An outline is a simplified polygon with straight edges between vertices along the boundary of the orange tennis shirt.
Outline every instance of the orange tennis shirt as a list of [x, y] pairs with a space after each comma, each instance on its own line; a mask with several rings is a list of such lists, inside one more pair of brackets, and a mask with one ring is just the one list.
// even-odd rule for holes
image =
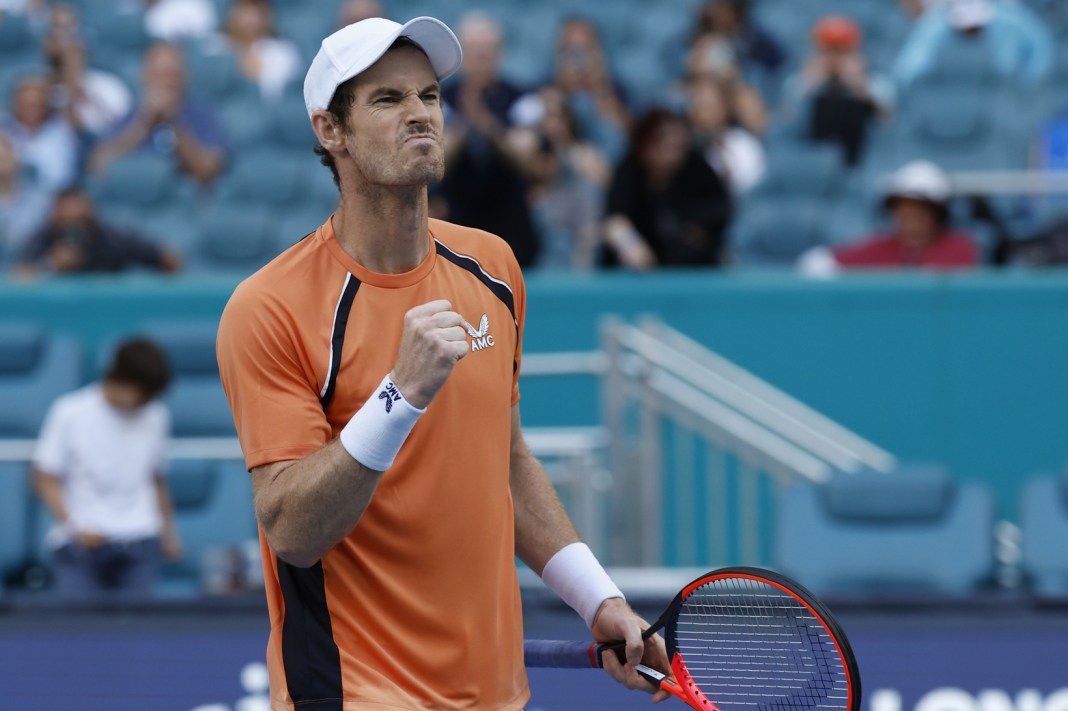
[[273, 709], [458, 708], [521, 709], [530, 696], [523, 664], [521, 604], [514, 561], [514, 523], [509, 478], [511, 408], [517, 401], [525, 295], [521, 272], [507, 243], [487, 233], [431, 219], [429, 256], [411, 272], [389, 276], [368, 271], [341, 249], [329, 221], [238, 286], [223, 312], [216, 345], [220, 371], [248, 468], [303, 457], [331, 441], [392, 369], [398, 353], [405, 313], [412, 307], [443, 297], [473, 328], [470, 353], [459, 362], [406, 441], [356, 527], [312, 568], [297, 568], [278, 559], [260, 533], [271, 625], [267, 656]]

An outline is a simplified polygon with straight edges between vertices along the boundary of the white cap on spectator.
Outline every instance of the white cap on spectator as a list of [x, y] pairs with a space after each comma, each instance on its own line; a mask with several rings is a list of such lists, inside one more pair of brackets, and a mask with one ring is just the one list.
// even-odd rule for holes
[[891, 176], [886, 193], [887, 200], [902, 198], [918, 200], [941, 204], [946, 202], [951, 196], [952, 190], [948, 175], [935, 164], [928, 161], [917, 160], [906, 164]]
[[304, 97], [309, 118], [314, 111], [327, 108], [338, 86], [372, 66], [400, 36], [407, 37], [420, 47], [428, 57], [438, 79], [442, 80], [453, 74], [461, 65], [462, 51], [458, 40], [450, 28], [438, 19], [423, 16], [414, 18], [403, 24], [382, 18], [370, 18], [344, 27], [324, 39], [308, 70], [304, 85]]
[[994, 13], [994, 8], [990, 0], [952, 0], [948, 8], [950, 21], [954, 28], [961, 31], [983, 27], [990, 21]]

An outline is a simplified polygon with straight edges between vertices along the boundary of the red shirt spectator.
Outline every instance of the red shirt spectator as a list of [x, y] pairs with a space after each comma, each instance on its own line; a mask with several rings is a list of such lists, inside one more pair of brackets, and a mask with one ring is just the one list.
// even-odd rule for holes
[[900, 169], [892, 176], [885, 198], [885, 206], [890, 215], [892, 224], [889, 230], [875, 233], [856, 242], [831, 248], [819, 247], [810, 250], [800, 257], [799, 266], [804, 273], [814, 276], [830, 275], [841, 269], [868, 268], [921, 267], [941, 269], [976, 267], [980, 262], [980, 252], [970, 236], [949, 226], [949, 202], [952, 192], [948, 176], [937, 166], [927, 161], [913, 161]]
[[867, 241], [842, 247], [834, 250], [834, 258], [843, 268], [913, 266], [943, 268], [974, 267], [979, 262], [978, 252], [972, 239], [962, 231], [948, 230], [938, 235], [933, 241], [909, 250], [896, 233], [885, 233], [874, 235]]

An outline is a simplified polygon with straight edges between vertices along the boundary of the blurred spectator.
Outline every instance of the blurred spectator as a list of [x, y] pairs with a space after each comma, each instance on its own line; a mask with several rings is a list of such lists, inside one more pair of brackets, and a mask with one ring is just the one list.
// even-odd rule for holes
[[218, 35], [215, 42], [209, 42], [207, 51], [230, 51], [234, 53], [243, 76], [259, 86], [262, 97], [273, 100], [279, 98], [286, 87], [301, 71], [301, 60], [299, 51], [294, 43], [278, 36], [275, 30], [274, 14], [269, 0], [234, 0], [228, 14], [225, 34]]
[[65, 109], [65, 116], [73, 128], [91, 138], [96, 138], [111, 132], [129, 112], [133, 104], [132, 94], [124, 82], [113, 74], [86, 66], [87, 54], [77, 13], [71, 6], [64, 4], [52, 5], [48, 28], [42, 40], [42, 47], [46, 63], [52, 69], [57, 103]]
[[684, 74], [687, 88], [701, 82], [717, 82], [732, 116], [732, 122], [755, 136], [763, 136], [767, 126], [767, 110], [761, 93], [745, 80], [745, 63], [751, 59], [744, 50], [748, 43], [736, 46], [740, 36], [748, 36], [745, 2], [734, 0], [715, 0], [703, 6], [697, 30], [686, 56]]
[[519, 156], [528, 188], [527, 195], [540, 238], [540, 248], [536, 266], [543, 269], [562, 270], [590, 270], [594, 264], [601, 207], [598, 190], [578, 174], [568, 169], [552, 142], [545, 134], [537, 130], [518, 128], [508, 134], [513, 154]]
[[17, 83], [12, 97], [10, 114], [0, 122], [0, 131], [6, 133], [20, 158], [22, 163], [34, 171], [35, 180], [43, 189], [54, 192], [68, 187], [76, 180], [79, 155], [79, 148], [76, 135], [66, 119], [53, 108], [51, 100], [51, 84], [44, 75], [31, 75], [23, 78]]
[[579, 133], [592, 142], [613, 163], [619, 160], [625, 150], [630, 121], [625, 94], [620, 85], [614, 78], [596, 26], [589, 20], [573, 16], [563, 22], [558, 32], [555, 52], [553, 85], [561, 91], [566, 98], [567, 104], [579, 126]]
[[47, 218], [52, 205], [52, 195], [27, 178], [9, 139], [0, 132], [0, 262], [5, 257], [17, 254], [33, 234], [39, 230]]
[[707, 0], [699, 7], [692, 47], [705, 57], [701, 60], [716, 64], [726, 63], [743, 68], [753, 64], [770, 74], [775, 74], [782, 66], [786, 57], [778, 42], [754, 22], [750, 15], [750, 0]]
[[800, 73], [788, 80], [783, 98], [784, 110], [789, 114], [804, 116], [805, 125], [801, 129], [805, 136], [813, 140], [835, 143], [841, 147], [846, 164], [852, 166], [860, 161], [868, 128], [873, 121], [888, 114], [893, 104], [893, 89], [889, 80], [870, 74], [862, 50], [862, 32], [855, 22], [843, 16], [826, 16], [818, 21], [812, 31], [813, 50]]
[[98, 220], [91, 199], [81, 189], [71, 188], [59, 194], [55, 199], [50, 219], [27, 243], [15, 267], [17, 274], [27, 276], [39, 272], [74, 273], [101, 272], [118, 272], [137, 266], [142, 266], [166, 272], [176, 272], [181, 266], [179, 256], [134, 233], [117, 229]]
[[890, 215], [892, 224], [889, 231], [877, 233], [853, 243], [833, 248], [818, 247], [802, 255], [799, 265], [803, 272], [813, 275], [826, 275], [839, 269], [864, 268], [922, 267], [947, 269], [978, 266], [980, 258], [975, 242], [969, 235], [954, 229], [949, 225], [951, 189], [948, 177], [938, 166], [925, 161], [915, 161], [902, 167], [891, 178], [885, 198], [885, 207]]
[[384, 8], [378, 0], [344, 0], [338, 10], [337, 29], [359, 21], [375, 17], [387, 17]]
[[143, 5], [145, 31], [153, 39], [165, 41], [182, 41], [207, 37], [218, 28], [218, 20], [215, 3], [211, 0], [142, 0], [138, 4]]
[[505, 140], [510, 108], [521, 92], [501, 78], [499, 70], [501, 55], [501, 29], [495, 21], [482, 13], [472, 13], [460, 21], [457, 32], [464, 54], [464, 62], [458, 74], [442, 93], [446, 115], [447, 170], [444, 180], [432, 189], [431, 200], [434, 216], [499, 234], [509, 242], [521, 266], [533, 265], [538, 249], [538, 238], [525, 197], [526, 186]]
[[762, 142], [736, 123], [722, 83], [706, 78], [690, 81], [688, 88], [688, 118], [698, 147], [703, 151], [704, 157], [735, 196], [744, 194], [762, 179], [766, 165], [765, 151]]
[[940, 52], [955, 40], [968, 40], [981, 43], [990, 56], [993, 67], [1007, 80], [1036, 85], [1046, 78], [1052, 65], [1054, 44], [1051, 32], [1034, 13], [1022, 3], [999, 0], [947, 0], [928, 9], [915, 23], [894, 64], [893, 75], [898, 87], [905, 88], [937, 67]]
[[653, 109], [637, 124], [629, 151], [617, 170], [608, 194], [604, 227], [606, 247], [605, 262], [610, 265], [618, 264], [631, 269], [644, 270], [660, 265], [720, 265], [723, 260], [723, 237], [731, 211], [730, 195], [725, 183], [710, 166], [693, 143], [686, 124], [682, 118], [663, 109]]
[[186, 75], [182, 50], [177, 44], [157, 43], [147, 49], [142, 74], [141, 103], [116, 130], [114, 136], [100, 143], [90, 155], [89, 167], [91, 172], [100, 172], [115, 158], [136, 150], [154, 151], [173, 158], [178, 169], [202, 184], [210, 184], [226, 166], [227, 146], [218, 118], [209, 107], [190, 101], [186, 96]]
[[59, 595], [82, 598], [96, 594], [150, 595], [161, 555], [177, 560], [183, 552], [174, 522], [173, 507], [164, 475], [164, 450], [169, 429], [169, 417], [166, 407], [156, 400], [169, 383], [170, 371], [162, 351], [150, 341], [135, 339], [121, 343], [102, 381], [60, 397], [49, 409], [33, 454], [32, 465], [36, 490], [56, 521], [45, 540], [53, 549], [54, 588]]
[[576, 175], [600, 192], [606, 190], [612, 174], [613, 166], [596, 145], [586, 139], [574, 114], [568, 106], [565, 94], [558, 87], [547, 85], [537, 91], [525, 95], [516, 102], [509, 113], [512, 123], [519, 126], [533, 128], [547, 137], [565, 170]]

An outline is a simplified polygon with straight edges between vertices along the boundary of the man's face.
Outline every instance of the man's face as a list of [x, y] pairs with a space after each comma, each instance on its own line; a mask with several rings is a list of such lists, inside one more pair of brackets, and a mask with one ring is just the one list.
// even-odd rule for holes
[[132, 414], [148, 403], [151, 399], [147, 393], [138, 385], [114, 380], [106, 380], [103, 385], [103, 393], [106, 400], [111, 406], [120, 412], [128, 414]]
[[180, 49], [167, 45], [157, 45], [149, 50], [143, 70], [143, 82], [147, 90], [165, 91], [173, 93], [180, 93], [184, 90], [185, 80], [184, 62]]
[[897, 198], [890, 204], [890, 211], [898, 236], [906, 246], [916, 248], [923, 247], [935, 239], [941, 230], [937, 208], [930, 203], [924, 201], [905, 198]]
[[400, 47], [386, 53], [378, 62], [358, 77], [355, 88], [355, 97], [346, 128], [346, 148], [353, 162], [359, 185], [404, 186], [420, 186], [441, 180], [444, 174], [443, 120], [440, 99], [440, 87], [429, 60], [418, 48]]
[[44, 124], [50, 114], [49, 99], [49, 87], [44, 81], [36, 79], [29, 79], [20, 84], [16, 91], [12, 113], [19, 122], [28, 127], [37, 128]]

